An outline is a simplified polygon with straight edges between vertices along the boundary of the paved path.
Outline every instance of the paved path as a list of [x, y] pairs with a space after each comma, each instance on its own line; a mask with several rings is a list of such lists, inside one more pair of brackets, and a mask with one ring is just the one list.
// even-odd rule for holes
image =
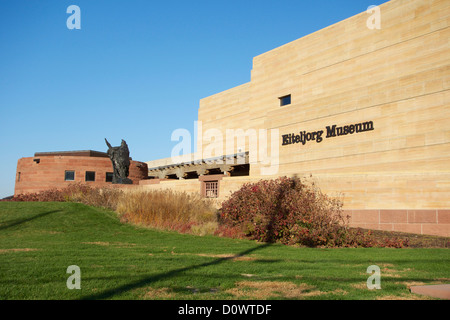
[[430, 296], [436, 298], [445, 299], [450, 300], [450, 284], [445, 284], [443, 285], [435, 285], [417, 286], [413, 286], [410, 288], [412, 293]]

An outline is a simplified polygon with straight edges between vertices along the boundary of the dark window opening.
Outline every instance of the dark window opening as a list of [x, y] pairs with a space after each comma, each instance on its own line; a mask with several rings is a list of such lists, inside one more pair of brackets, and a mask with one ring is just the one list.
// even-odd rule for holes
[[20, 182], [21, 176], [21, 172], [18, 172], [17, 181]]
[[197, 172], [193, 171], [195, 172], [187, 172], [185, 178], [186, 179], [198, 179], [199, 175], [198, 176]]
[[113, 173], [111, 172], [107, 172], [106, 175], [106, 182], [112, 182], [113, 180]]
[[74, 181], [75, 179], [75, 171], [65, 171], [65, 181]]
[[223, 172], [219, 169], [221, 168], [214, 168], [212, 169], [208, 169], [208, 175], [223, 174]]
[[86, 170], [85, 181], [95, 181], [95, 172], [87, 171]]
[[290, 105], [291, 103], [291, 95], [286, 95], [288, 96], [284, 96], [279, 98], [280, 100], [280, 106]]
[[250, 168], [250, 164], [246, 164], [242, 165], [234, 166], [234, 168], [232, 172], [231, 170], [231, 176], [249, 176]]

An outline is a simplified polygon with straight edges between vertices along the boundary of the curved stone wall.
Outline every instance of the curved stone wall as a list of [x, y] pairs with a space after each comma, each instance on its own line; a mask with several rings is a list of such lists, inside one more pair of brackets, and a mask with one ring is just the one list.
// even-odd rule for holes
[[[94, 186], [107, 186], [113, 184], [106, 181], [106, 175], [113, 172], [111, 161], [108, 157], [47, 155], [45, 156], [39, 156], [22, 158], [18, 160], [16, 176], [15, 191], [15, 195], [29, 193], [39, 192], [54, 188], [63, 188], [67, 186], [71, 183], [84, 183]], [[135, 161], [131, 161], [129, 178], [132, 180], [134, 185], [138, 185], [140, 180], [146, 179], [148, 175], [148, 168], [146, 163]], [[74, 171], [74, 177], [73, 181], [65, 181], [65, 175], [66, 171]], [[95, 181], [86, 181], [86, 172], [95, 172]]]

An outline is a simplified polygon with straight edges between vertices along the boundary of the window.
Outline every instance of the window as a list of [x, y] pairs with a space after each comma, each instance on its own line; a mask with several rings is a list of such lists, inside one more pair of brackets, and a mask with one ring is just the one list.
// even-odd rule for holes
[[75, 179], [75, 171], [65, 171], [65, 181], [74, 181]]
[[218, 198], [218, 181], [206, 181], [205, 184], [206, 197], [209, 198]]
[[18, 172], [17, 179], [18, 182], [20, 182], [21, 176], [21, 172]]
[[95, 172], [87, 171], [86, 170], [85, 181], [95, 181]]
[[291, 103], [291, 95], [286, 95], [288, 96], [284, 96], [279, 98], [280, 100], [280, 106], [290, 105]]
[[113, 180], [113, 173], [111, 172], [107, 172], [106, 175], [106, 182], [112, 182]]

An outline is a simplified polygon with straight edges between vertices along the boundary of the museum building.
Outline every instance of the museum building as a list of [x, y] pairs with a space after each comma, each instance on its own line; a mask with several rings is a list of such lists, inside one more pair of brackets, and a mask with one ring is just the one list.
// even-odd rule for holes
[[[255, 57], [249, 82], [200, 100], [196, 136], [197, 152], [183, 156], [149, 161], [145, 163], [131, 162], [130, 178], [144, 189], [156, 190], [163, 189], [200, 193], [207, 197], [223, 200], [245, 183], [285, 176], [311, 177], [325, 194], [343, 199], [345, 213], [349, 215], [351, 226], [372, 229], [450, 236], [450, 0], [392, 0], [379, 6], [379, 18], [376, 11], [364, 12]], [[106, 185], [112, 163], [106, 156], [87, 155], [51, 154], [19, 159], [15, 193], [37, 191], [41, 182], [54, 175], [52, 185], [63, 186], [67, 177], [71, 178], [73, 172], [75, 181], [87, 181], [94, 170], [97, 184]], [[381, 19], [377, 27], [370, 23], [377, 18]], [[32, 171], [47, 166], [45, 170]]]
[[366, 228], [450, 236], [450, 0], [392, 0], [379, 6], [380, 20], [379, 29], [370, 25], [376, 11], [364, 12], [253, 58], [250, 82], [202, 99], [198, 111], [197, 152], [179, 162], [169, 158], [147, 162], [151, 179], [140, 184], [152, 189], [169, 188], [174, 190], [198, 192], [223, 200], [244, 183], [284, 176], [312, 177], [322, 191], [331, 196], [341, 196], [347, 214], [351, 216], [351, 225]]

